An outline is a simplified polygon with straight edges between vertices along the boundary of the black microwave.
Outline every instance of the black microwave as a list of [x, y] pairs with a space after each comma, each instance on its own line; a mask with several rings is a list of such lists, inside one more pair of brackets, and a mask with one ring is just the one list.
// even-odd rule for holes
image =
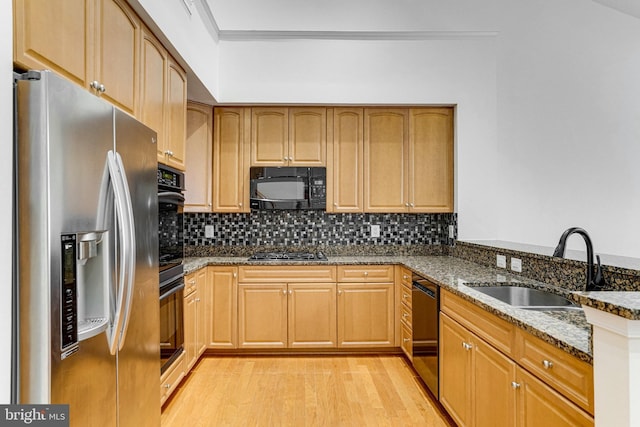
[[326, 210], [326, 168], [322, 167], [250, 167], [250, 205], [252, 209], [273, 210]]

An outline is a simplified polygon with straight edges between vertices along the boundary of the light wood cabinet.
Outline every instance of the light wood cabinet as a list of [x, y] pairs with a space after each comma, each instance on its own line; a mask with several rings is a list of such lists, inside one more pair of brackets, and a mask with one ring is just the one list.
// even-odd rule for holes
[[149, 29], [143, 26], [142, 31], [141, 64], [142, 68], [141, 91], [141, 107], [140, 118], [142, 122], [157, 133], [157, 148], [164, 146], [166, 117], [165, 98], [167, 79], [167, 72], [168, 54], [165, 49]]
[[408, 180], [408, 109], [386, 109], [364, 109], [364, 212], [405, 212], [409, 209], [407, 184]]
[[248, 164], [249, 160], [251, 125], [251, 110], [247, 108], [236, 108], [226, 107], [214, 109], [213, 164], [213, 212], [250, 212], [249, 195], [249, 169]]
[[205, 303], [206, 343], [208, 348], [217, 349], [232, 349], [237, 348], [238, 293], [237, 272], [237, 267], [231, 267], [213, 266], [208, 268], [208, 281], [205, 293]]
[[211, 212], [213, 204], [212, 177], [212, 107], [207, 105], [188, 102], [187, 109], [186, 146], [185, 167], [189, 171], [185, 176], [185, 186], [186, 190], [184, 212]]
[[338, 347], [346, 348], [353, 347], [386, 347], [395, 345], [395, 270], [393, 265], [345, 265], [337, 267], [338, 286], [337, 290], [338, 298]]
[[440, 333], [440, 401], [458, 425], [465, 426], [501, 425], [527, 426], [544, 424], [551, 426], [570, 425], [593, 426], [592, 403], [592, 373], [589, 365], [498, 318], [447, 291], [442, 291], [441, 296]]
[[454, 158], [453, 135], [453, 110], [449, 108], [421, 108], [409, 110], [409, 170], [409, 194], [410, 212], [453, 212], [454, 204]]
[[238, 301], [238, 331], [240, 348], [336, 348], [336, 286], [335, 282], [336, 268], [332, 266], [240, 266], [239, 270]]
[[327, 142], [327, 212], [339, 213], [354, 212], [363, 212], [363, 129], [364, 125], [363, 120], [364, 108], [332, 108], [327, 111], [327, 117], [329, 118]]
[[83, 86], [134, 116], [139, 114], [139, 89], [140, 69], [141, 21], [124, 0], [108, 0], [38, 1], [16, 0], [14, 4], [14, 62], [19, 67], [27, 69], [49, 69]]
[[178, 64], [169, 56], [167, 72], [167, 81], [165, 102], [166, 114], [166, 127], [164, 140], [163, 144], [158, 146], [158, 161], [180, 170], [185, 170], [186, 117], [187, 95], [187, 85], [186, 74]]
[[251, 111], [251, 166], [326, 166], [326, 108], [300, 107], [296, 108], [276, 107], [254, 107]]
[[411, 271], [404, 267], [396, 267], [397, 276], [396, 283], [398, 282], [396, 300], [396, 312], [398, 317], [397, 321], [396, 332], [400, 339], [399, 343], [401, 348], [409, 360], [413, 360], [413, 335], [412, 302], [412, 275]]
[[163, 405], [171, 395], [175, 391], [185, 375], [185, 367], [184, 365], [185, 355], [184, 351], [161, 376], [160, 383], [160, 397], [161, 405]]
[[249, 284], [239, 283], [238, 288], [238, 339], [240, 348], [287, 348], [287, 293], [286, 284]]
[[93, 52], [92, 39], [87, 37], [94, 28], [93, 22], [95, 5], [95, 0], [14, 0], [14, 63], [25, 69], [49, 69], [82, 86], [88, 87], [89, 82], [93, 79]]
[[453, 110], [449, 108], [381, 109], [364, 109], [364, 212], [409, 212], [416, 213], [439, 212], [453, 212]]
[[184, 319], [184, 328], [185, 370], [187, 374], [193, 367], [206, 348], [205, 341], [205, 327], [204, 306], [202, 302], [202, 296], [206, 287], [207, 277], [207, 270], [203, 268], [195, 272], [185, 276], [184, 307], [183, 313]]

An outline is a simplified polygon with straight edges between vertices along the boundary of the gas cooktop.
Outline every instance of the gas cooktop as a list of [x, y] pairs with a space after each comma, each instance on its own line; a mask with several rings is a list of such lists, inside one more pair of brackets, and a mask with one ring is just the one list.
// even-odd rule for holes
[[252, 255], [248, 260], [259, 261], [279, 261], [283, 260], [290, 261], [327, 261], [327, 257], [323, 253], [319, 251], [315, 253], [309, 252], [259, 252]]

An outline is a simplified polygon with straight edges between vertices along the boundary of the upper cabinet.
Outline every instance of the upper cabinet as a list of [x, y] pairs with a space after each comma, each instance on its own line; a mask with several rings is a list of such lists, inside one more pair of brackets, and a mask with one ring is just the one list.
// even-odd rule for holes
[[189, 172], [185, 176], [185, 186], [186, 190], [184, 212], [210, 212], [212, 208], [212, 112], [211, 106], [189, 102], [187, 108], [186, 166]]
[[247, 166], [249, 154], [249, 144], [251, 116], [249, 108], [239, 108], [226, 107], [214, 109], [213, 173], [213, 211], [218, 212], [249, 212], [249, 170]]
[[387, 212], [436, 213], [453, 212], [453, 110], [449, 108], [381, 109], [365, 109], [364, 120], [364, 212]]
[[453, 212], [454, 204], [454, 179], [453, 118], [453, 110], [449, 108], [423, 108], [410, 110], [409, 125], [409, 200], [411, 212]]
[[328, 128], [329, 132], [327, 147], [328, 154], [327, 161], [327, 211], [336, 213], [357, 212], [363, 212], [363, 108], [333, 108], [328, 110], [329, 124]]
[[163, 146], [159, 147], [159, 151], [163, 151], [163, 153], [158, 152], [158, 161], [181, 170], [185, 170], [185, 154], [186, 120], [187, 86], [186, 74], [178, 64], [169, 56], [167, 75], [166, 104], [166, 135]]
[[408, 169], [407, 165], [408, 155], [408, 109], [375, 108], [373, 109], [365, 109], [364, 118], [364, 208], [365, 212], [405, 212], [409, 211], [408, 194]]
[[251, 123], [251, 166], [326, 166], [326, 108], [301, 107], [295, 108], [273, 107], [252, 108]]
[[142, 70], [141, 93], [141, 112], [140, 117], [141, 121], [149, 127], [157, 132], [157, 145], [158, 155], [161, 155], [160, 148], [164, 146], [165, 136], [166, 105], [165, 97], [167, 81], [168, 54], [161, 44], [146, 27], [143, 27], [142, 35], [141, 60]]
[[138, 116], [140, 65], [141, 22], [125, 1], [116, 0], [63, 0], [40, 1], [14, 0], [14, 61], [18, 66], [28, 69], [49, 69], [93, 91], [134, 116]]

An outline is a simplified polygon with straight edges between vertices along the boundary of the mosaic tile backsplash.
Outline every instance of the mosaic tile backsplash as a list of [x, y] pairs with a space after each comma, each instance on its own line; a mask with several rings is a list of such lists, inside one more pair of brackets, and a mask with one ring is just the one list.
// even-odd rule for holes
[[[281, 211], [275, 210], [263, 211], [257, 210], [247, 214], [191, 213], [184, 213], [185, 246], [318, 246], [343, 245], [452, 245], [455, 240], [457, 231], [457, 214], [330, 214], [320, 211]], [[380, 237], [370, 237], [370, 225], [380, 225]], [[212, 225], [214, 229], [214, 238], [205, 238], [205, 225]], [[454, 225], [454, 239], [449, 239], [449, 225]]]

